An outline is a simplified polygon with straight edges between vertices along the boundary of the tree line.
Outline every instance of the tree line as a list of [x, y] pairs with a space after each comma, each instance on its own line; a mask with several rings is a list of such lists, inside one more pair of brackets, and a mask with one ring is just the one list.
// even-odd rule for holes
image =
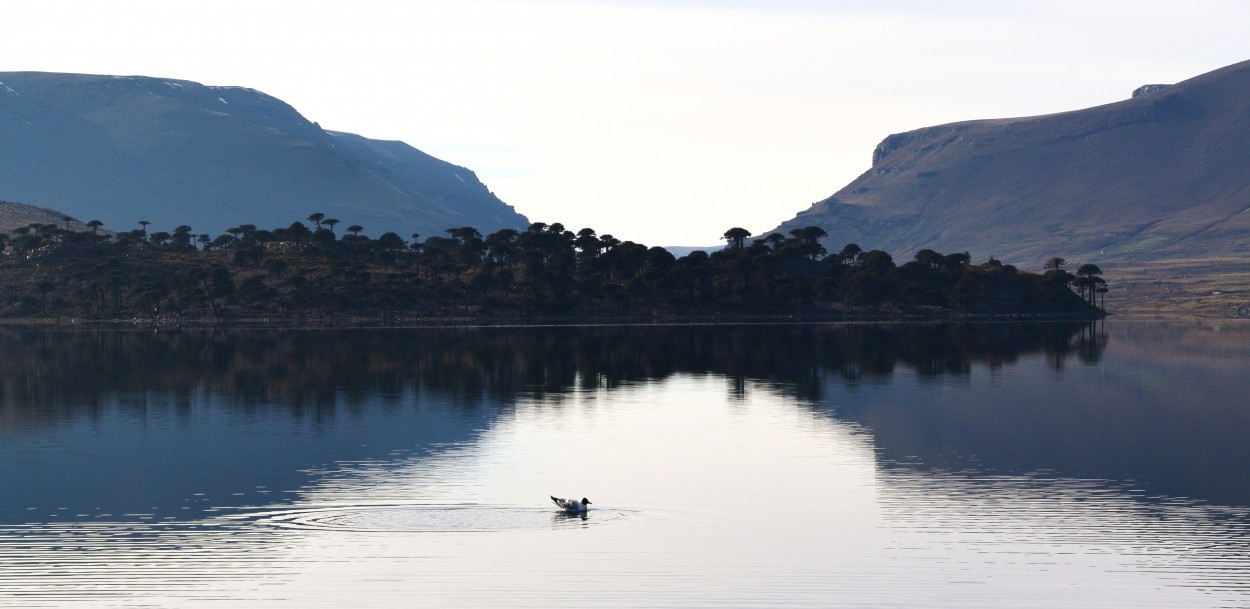
[[405, 318], [451, 316], [640, 316], [914, 314], [946, 314], [1100, 316], [1093, 294], [1106, 287], [1098, 269], [1082, 265], [1073, 276], [1059, 265], [1039, 275], [994, 260], [974, 265], [968, 253], [943, 254], [927, 249], [900, 265], [888, 253], [849, 244], [831, 255], [821, 243], [828, 234], [816, 226], [750, 239], [751, 233], [737, 226], [724, 232], [725, 248], [678, 257], [663, 248], [624, 240], [586, 228], [573, 232], [560, 223], [534, 223], [524, 230], [502, 229], [486, 235], [471, 226], [448, 228], [443, 235], [402, 237], [391, 231], [371, 239], [358, 224], [337, 232], [340, 221], [315, 212], [287, 226], [267, 230], [245, 223], [214, 237], [181, 224], [170, 231], [149, 231], [150, 222], [140, 221], [136, 230], [105, 232], [99, 222], [30, 225], [0, 236], [0, 316], [150, 317], [240, 317], [381, 316]]

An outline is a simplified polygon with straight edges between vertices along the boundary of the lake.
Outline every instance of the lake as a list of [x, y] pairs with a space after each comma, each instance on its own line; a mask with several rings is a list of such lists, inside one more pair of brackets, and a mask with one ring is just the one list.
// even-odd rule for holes
[[[1109, 322], [1101, 323], [857, 324], [307, 330], [70, 331], [0, 327], [0, 607], [563, 607], [1248, 607], [1250, 591], [1250, 323]], [[593, 501], [585, 517], [556, 512], [552, 494]]]

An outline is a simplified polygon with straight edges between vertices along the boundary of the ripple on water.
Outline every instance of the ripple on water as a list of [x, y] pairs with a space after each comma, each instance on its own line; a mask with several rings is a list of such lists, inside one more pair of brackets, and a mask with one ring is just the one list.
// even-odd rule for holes
[[289, 529], [358, 532], [481, 532], [597, 525], [624, 518], [625, 512], [613, 510], [596, 510], [583, 515], [568, 514], [547, 509], [467, 504], [452, 505], [366, 504], [296, 509], [240, 514], [233, 517], [250, 521], [257, 525]]

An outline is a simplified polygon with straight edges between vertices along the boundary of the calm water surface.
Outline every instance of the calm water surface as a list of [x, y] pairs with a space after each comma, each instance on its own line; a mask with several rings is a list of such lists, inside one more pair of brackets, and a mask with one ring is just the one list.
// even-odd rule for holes
[[[1250, 607], [1250, 324], [1119, 324], [849, 325], [306, 331], [67, 332], [0, 329], [0, 607], [1126, 607]], [[597, 508], [582, 519], [553, 512], [547, 495], [588, 496]]]

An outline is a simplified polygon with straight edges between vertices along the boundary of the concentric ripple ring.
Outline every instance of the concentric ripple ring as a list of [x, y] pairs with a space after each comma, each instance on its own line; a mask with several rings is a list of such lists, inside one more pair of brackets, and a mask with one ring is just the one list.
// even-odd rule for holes
[[480, 532], [596, 525], [621, 519], [626, 513], [614, 510], [596, 510], [584, 515], [567, 514], [544, 508], [533, 508], [472, 504], [452, 505], [404, 504], [365, 504], [291, 509], [237, 514], [231, 518], [247, 520], [261, 526], [289, 529], [359, 532]]

